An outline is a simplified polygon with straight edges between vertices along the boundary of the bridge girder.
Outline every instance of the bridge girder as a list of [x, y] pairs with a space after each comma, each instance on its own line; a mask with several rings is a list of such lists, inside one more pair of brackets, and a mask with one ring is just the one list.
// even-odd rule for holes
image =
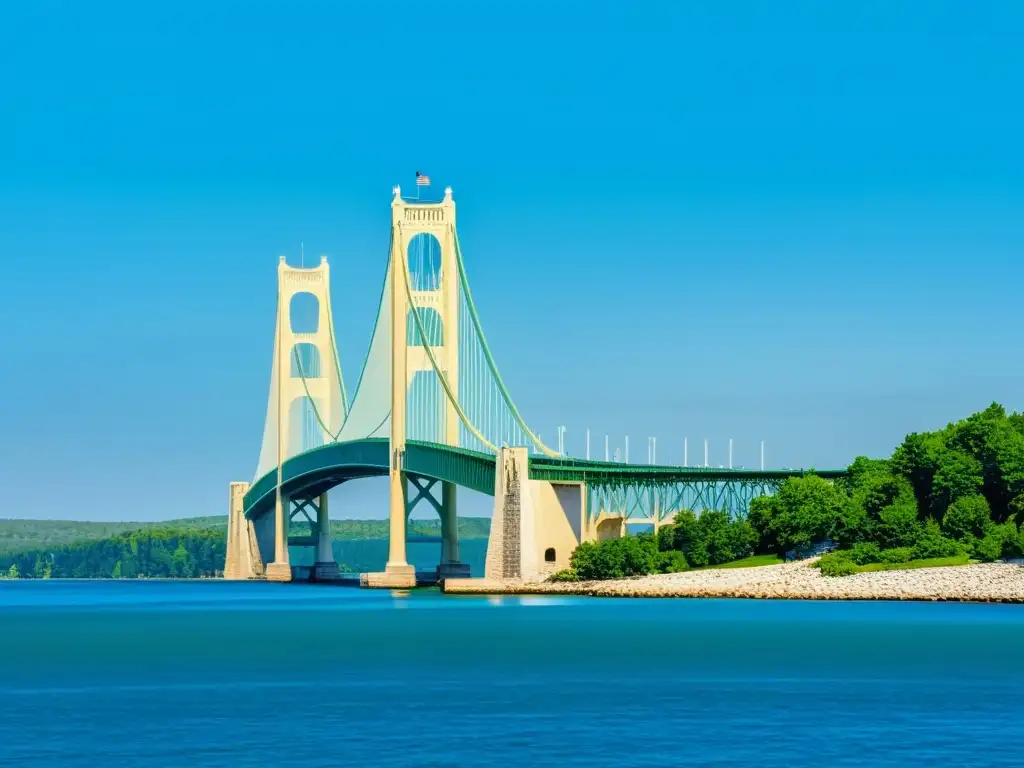
[[[760, 495], [774, 493], [787, 478], [814, 474], [830, 480], [845, 477], [847, 470], [747, 470], [639, 465], [534, 456], [529, 459], [529, 478], [556, 483], [584, 483], [595, 500], [612, 499], [625, 509], [645, 510], [656, 499], [661, 510], [672, 511], [682, 508], [725, 509], [735, 514], [749, 506], [750, 500]], [[358, 478], [389, 475], [389, 442], [385, 437], [332, 443], [305, 452], [286, 461], [282, 468], [282, 492], [292, 498], [313, 498], [344, 482]], [[494, 495], [495, 457], [487, 453], [418, 441], [407, 441], [402, 468], [408, 476], [449, 483], [488, 495]], [[276, 486], [276, 470], [260, 478], [244, 496], [244, 510], [247, 517], [254, 519], [273, 509]]]

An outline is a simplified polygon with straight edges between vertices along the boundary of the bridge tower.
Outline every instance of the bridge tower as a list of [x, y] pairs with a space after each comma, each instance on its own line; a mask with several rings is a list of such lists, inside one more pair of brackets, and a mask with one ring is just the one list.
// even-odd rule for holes
[[[404, 470], [404, 456], [408, 430], [407, 397], [418, 373], [433, 373], [433, 366], [422, 344], [418, 325], [411, 311], [414, 307], [422, 317], [428, 313], [434, 317], [440, 332], [426, 341], [453, 394], [458, 397], [459, 363], [459, 278], [455, 241], [455, 207], [451, 188], [446, 188], [441, 203], [425, 203], [403, 200], [400, 188], [396, 185], [392, 202], [392, 251], [390, 256], [392, 352], [392, 404], [390, 424], [390, 550], [382, 585], [415, 585], [415, 572], [406, 555], [406, 531], [408, 515], [419, 500], [425, 498], [437, 507], [441, 520], [442, 548], [439, 575], [468, 575], [468, 568], [460, 564], [455, 484], [441, 482], [441, 501], [439, 506], [431, 493], [432, 483], [413, 482], [419, 492], [410, 504], [408, 499], [409, 479]], [[438, 432], [432, 439], [454, 447], [459, 445], [459, 420], [453, 404], [443, 397], [436, 403]], [[428, 241], [439, 254], [438, 272], [433, 281], [424, 281], [422, 274], [413, 274], [409, 263], [413, 247]]]
[[[344, 397], [334, 342], [329, 290], [330, 272], [326, 256], [322, 257], [319, 265], [311, 268], [298, 268], [288, 265], [283, 255], [278, 266], [278, 299], [271, 386], [257, 478], [276, 467], [278, 475], [275, 512], [256, 521], [256, 535], [266, 568], [266, 579], [289, 582], [292, 578], [288, 544], [315, 547], [314, 577], [321, 579], [338, 578], [338, 567], [332, 553], [326, 492], [312, 498], [292, 498], [281, 488], [283, 463], [294, 455], [331, 441], [341, 428], [345, 413]], [[293, 299], [302, 294], [310, 294], [316, 303], [315, 324], [312, 328], [300, 328]], [[290, 520], [302, 513], [311, 523], [312, 537], [288, 539]], [[308, 514], [312, 509], [316, 515], [315, 520]]]

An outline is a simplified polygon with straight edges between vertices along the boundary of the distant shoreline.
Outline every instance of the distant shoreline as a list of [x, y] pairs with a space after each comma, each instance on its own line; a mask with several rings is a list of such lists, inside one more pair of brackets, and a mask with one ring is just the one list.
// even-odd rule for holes
[[445, 593], [456, 595], [559, 595], [648, 598], [714, 598], [824, 600], [1024, 603], [1024, 566], [1012, 563], [995, 563], [863, 573], [842, 577], [824, 577], [806, 562], [738, 569], [691, 571], [603, 581], [575, 582], [501, 582], [478, 579], [449, 580], [444, 586]]

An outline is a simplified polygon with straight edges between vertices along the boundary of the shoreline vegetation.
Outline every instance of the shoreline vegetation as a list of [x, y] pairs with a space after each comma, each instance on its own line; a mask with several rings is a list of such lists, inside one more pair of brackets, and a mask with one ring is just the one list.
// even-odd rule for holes
[[855, 458], [847, 478], [831, 483], [812, 474], [787, 480], [775, 495], [755, 498], [745, 519], [712, 510], [697, 515], [685, 509], [657, 532], [582, 544], [571, 554], [571, 567], [542, 582], [501, 583], [484, 580], [452, 580], [444, 588], [451, 594], [559, 594], [632, 597], [715, 597], [773, 599], [910, 600], [1024, 602], [1024, 416], [994, 405], [935, 432], [909, 434], [888, 459]]
[[[813, 474], [786, 480], [775, 495], [753, 499], [746, 517], [731, 517], [723, 511], [682, 511], [655, 533], [583, 543], [571, 554], [570, 567], [551, 576], [544, 585], [509, 585], [508, 590], [490, 586], [494, 592], [527, 590], [603, 594], [805, 597], [812, 596], [854, 599], [900, 599], [911, 593], [922, 599], [1024, 599], [1024, 569], [1016, 563], [1024, 554], [1024, 416], [994, 405], [935, 432], [909, 434], [888, 459], [855, 458], [846, 477], [831, 483]], [[723, 570], [748, 573], [733, 577], [693, 575]], [[999, 588], [990, 593], [977, 577], [996, 578]], [[948, 573], [960, 574], [935, 591], [936, 580]], [[450, 591], [472, 591], [472, 586], [457, 582]], [[770, 565], [774, 559], [793, 563]]]

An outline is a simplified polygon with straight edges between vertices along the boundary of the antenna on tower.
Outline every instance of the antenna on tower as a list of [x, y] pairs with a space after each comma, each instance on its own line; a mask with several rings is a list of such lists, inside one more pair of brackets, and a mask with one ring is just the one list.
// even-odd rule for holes
[[300, 242], [300, 266], [304, 269], [304, 242]]

